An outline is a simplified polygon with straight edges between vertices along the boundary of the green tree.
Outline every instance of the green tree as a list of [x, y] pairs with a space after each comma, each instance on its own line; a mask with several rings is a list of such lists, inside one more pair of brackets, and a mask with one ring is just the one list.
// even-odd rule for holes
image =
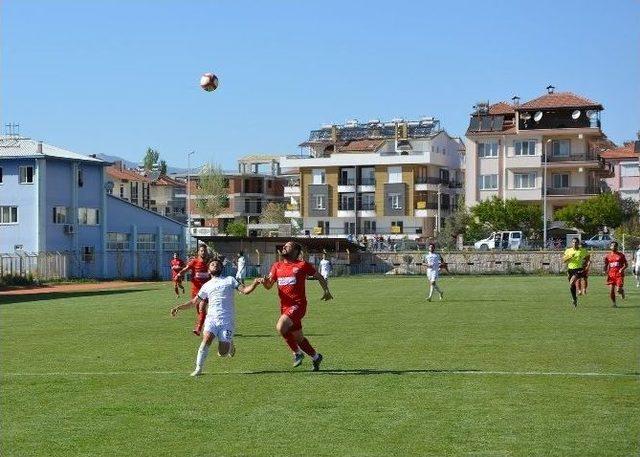
[[226, 230], [227, 235], [234, 236], [242, 237], [246, 236], [247, 232], [247, 227], [245, 223], [241, 221], [236, 221], [229, 223], [226, 227], [225, 232]]
[[197, 211], [204, 219], [212, 219], [219, 215], [227, 208], [229, 203], [228, 196], [228, 182], [219, 166], [214, 166], [210, 164], [206, 164], [195, 177], [197, 183], [193, 192], [194, 198], [194, 204]]
[[144, 169], [148, 171], [152, 170], [153, 166], [158, 162], [160, 156], [158, 151], [148, 147], [146, 151], [145, 155], [143, 159], [143, 165]]
[[595, 197], [585, 200], [581, 202], [569, 205], [555, 212], [554, 217], [559, 220], [565, 221], [570, 225], [578, 228], [582, 230], [588, 235], [598, 232], [604, 226], [615, 228], [621, 225], [625, 217], [621, 200], [618, 195], [611, 193], [604, 193]]
[[540, 206], [533, 204], [528, 204], [515, 199], [511, 199], [503, 200], [495, 196], [490, 199], [480, 202], [471, 209], [471, 214], [478, 223], [491, 231], [510, 230], [521, 230], [528, 238], [536, 238], [541, 234], [543, 223], [542, 219], [543, 215]]
[[268, 202], [264, 207], [262, 211], [261, 215], [259, 219], [260, 223], [269, 224], [285, 224], [290, 223], [290, 219], [284, 216], [285, 210], [285, 203]]
[[161, 160], [160, 163], [160, 171], [161, 175], [166, 175], [167, 173], [167, 164], [165, 160]]

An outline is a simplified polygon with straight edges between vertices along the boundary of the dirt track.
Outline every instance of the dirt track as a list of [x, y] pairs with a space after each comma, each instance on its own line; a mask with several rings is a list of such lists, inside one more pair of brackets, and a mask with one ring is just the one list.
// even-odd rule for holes
[[144, 282], [122, 281], [108, 281], [110, 282], [94, 283], [76, 283], [56, 284], [44, 286], [27, 288], [17, 288], [0, 291], [0, 295], [19, 295], [42, 294], [57, 292], [71, 292], [76, 291], [99, 290], [129, 288], [137, 287], [142, 285], [146, 285], [144, 286], [163, 284], [162, 282]]

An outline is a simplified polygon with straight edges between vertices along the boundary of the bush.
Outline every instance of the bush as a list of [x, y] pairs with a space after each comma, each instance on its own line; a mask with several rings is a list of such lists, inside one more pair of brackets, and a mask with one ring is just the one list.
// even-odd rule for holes
[[34, 278], [32, 274], [29, 274], [25, 276], [17, 275], [7, 275], [0, 277], [0, 287], [19, 286], [31, 286], [37, 284], [37, 282]]

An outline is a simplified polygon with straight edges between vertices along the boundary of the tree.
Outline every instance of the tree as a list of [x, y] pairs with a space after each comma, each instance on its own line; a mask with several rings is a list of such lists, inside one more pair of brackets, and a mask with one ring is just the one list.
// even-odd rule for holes
[[225, 229], [227, 234], [231, 236], [237, 236], [242, 237], [246, 236], [247, 231], [247, 227], [245, 223], [241, 221], [235, 221], [228, 224]]
[[565, 221], [571, 225], [582, 230], [589, 235], [597, 232], [604, 226], [615, 228], [621, 225], [625, 216], [622, 203], [618, 195], [611, 193], [604, 193], [581, 202], [569, 205], [555, 212], [554, 217], [556, 219]]
[[143, 159], [143, 166], [145, 170], [150, 171], [153, 169], [154, 164], [158, 163], [159, 158], [160, 156], [158, 151], [148, 147], [146, 151], [145, 155]]
[[213, 166], [209, 164], [205, 164], [198, 175], [196, 175], [197, 182], [196, 187], [193, 193], [195, 199], [194, 204], [197, 211], [204, 219], [212, 219], [222, 213], [229, 206], [228, 193], [228, 181], [223, 174], [220, 166]]
[[161, 160], [160, 163], [160, 174], [162, 175], [166, 175], [167, 173], [167, 164], [165, 160]]
[[480, 202], [471, 209], [471, 213], [477, 221], [479, 223], [492, 231], [509, 230], [521, 230], [528, 238], [535, 238], [541, 233], [543, 224], [542, 217], [543, 219], [542, 209], [537, 205], [524, 203], [516, 199], [511, 199], [503, 200], [495, 196], [490, 199]]
[[262, 213], [259, 219], [260, 223], [267, 224], [285, 224], [290, 223], [290, 219], [284, 216], [285, 210], [285, 203], [268, 202], [263, 209]]

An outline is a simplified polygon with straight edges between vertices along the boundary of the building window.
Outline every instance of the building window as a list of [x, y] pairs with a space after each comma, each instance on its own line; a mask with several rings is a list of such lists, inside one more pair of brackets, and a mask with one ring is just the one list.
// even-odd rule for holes
[[315, 232], [317, 234], [323, 234], [328, 235], [330, 230], [329, 225], [329, 221], [319, 221], [318, 220], [317, 225]]
[[130, 233], [111, 232], [107, 232], [107, 244], [106, 246], [107, 250], [116, 250], [121, 251], [130, 249]]
[[34, 167], [32, 166], [20, 166], [19, 169], [19, 183], [22, 184], [31, 184], [35, 181], [33, 181], [34, 177]]
[[570, 149], [571, 144], [570, 140], [553, 140], [552, 143], [552, 155], [555, 157], [568, 157], [570, 154]]
[[84, 180], [83, 177], [83, 170], [82, 168], [78, 168], [77, 173], [77, 179], [78, 187], [83, 187]]
[[0, 206], [0, 224], [16, 224], [18, 221], [18, 206]]
[[270, 189], [272, 188], [272, 182], [271, 180], [267, 180], [267, 188]]
[[121, 199], [124, 199], [124, 184], [120, 184], [119, 195]]
[[130, 185], [130, 201], [133, 203], [137, 204], [138, 202], [138, 182], [131, 182]]
[[139, 233], [137, 236], [137, 250], [142, 251], [150, 251], [155, 250], [156, 246], [156, 235], [149, 233]]
[[354, 200], [355, 202], [354, 196], [351, 194], [340, 194], [340, 201], [339, 210], [346, 210], [351, 211], [355, 209], [354, 204]]
[[402, 183], [402, 167], [400, 166], [392, 166], [388, 167], [388, 183]]
[[480, 175], [479, 179], [480, 189], [481, 190], [493, 190], [498, 188], [497, 181], [497, 174], [491, 174], [489, 175]]
[[514, 173], [514, 185], [515, 189], [530, 189], [535, 188], [536, 173]]
[[439, 172], [439, 176], [441, 181], [448, 183], [450, 179], [449, 169], [440, 169]]
[[480, 142], [477, 149], [478, 153], [478, 157], [485, 158], [494, 157], [498, 157], [498, 142]]
[[311, 182], [315, 185], [316, 184], [325, 184], [326, 180], [326, 176], [325, 171], [324, 169], [313, 169], [312, 172], [313, 181]]
[[552, 180], [553, 188], [557, 189], [564, 188], [568, 188], [569, 186], [569, 174], [555, 174], [552, 176]]
[[3, 184], [3, 170], [1, 166], [0, 169], [0, 184]]
[[66, 224], [68, 220], [68, 208], [63, 206], [57, 206], [53, 207], [53, 223], [56, 224]]
[[518, 141], [514, 143], [515, 147], [515, 156], [531, 156], [535, 155], [535, 149], [536, 141]]
[[400, 194], [390, 194], [389, 196], [391, 208], [395, 210], [399, 210], [403, 209], [402, 200], [402, 195]]
[[375, 194], [371, 193], [364, 193], [362, 194], [361, 195], [361, 202], [360, 209], [366, 211], [370, 211], [375, 210]]
[[99, 225], [100, 221], [99, 220], [99, 209], [93, 208], [86, 208], [82, 207], [78, 209], [78, 224], [83, 225]]
[[316, 195], [315, 198], [315, 209], [318, 210], [325, 210], [326, 208], [326, 197], [323, 195]]
[[95, 250], [93, 246], [84, 246], [82, 249], [82, 261], [85, 262], [93, 262], [95, 257]]
[[640, 169], [638, 165], [639, 164], [635, 164], [631, 163], [632, 164], [621, 164], [621, 176], [624, 177], [636, 177], [640, 176]]
[[375, 168], [373, 167], [368, 167], [366, 168], [362, 168], [361, 171], [361, 185], [375, 185]]
[[344, 222], [344, 233], [347, 234], [355, 234], [355, 223], [353, 222]]
[[403, 233], [403, 221], [392, 221], [391, 224], [391, 232], [394, 233]]
[[364, 220], [364, 233], [367, 234], [375, 234], [376, 232], [376, 221], [370, 221], [366, 220], [365, 222]]
[[180, 234], [163, 234], [163, 251], [178, 251], [181, 249], [180, 242]]

